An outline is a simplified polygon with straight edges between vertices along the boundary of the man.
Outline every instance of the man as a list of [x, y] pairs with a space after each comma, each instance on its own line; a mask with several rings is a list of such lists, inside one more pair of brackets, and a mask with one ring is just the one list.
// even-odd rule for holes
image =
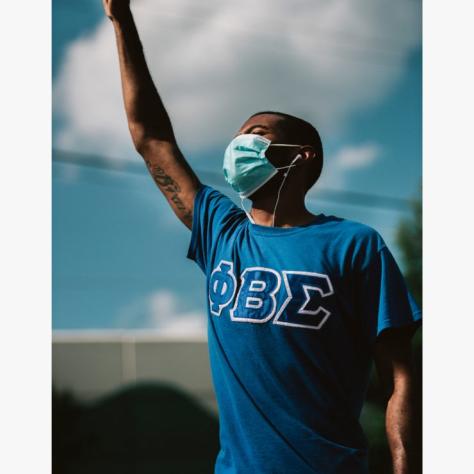
[[220, 415], [220, 451], [215, 464], [215, 473], [310, 474], [367, 474], [367, 443], [358, 421], [373, 358], [390, 391], [385, 419], [395, 474], [409, 474], [412, 400], [411, 335], [422, 318], [410, 296], [395, 261], [379, 235], [368, 226], [330, 216], [311, 214], [304, 205], [305, 195], [321, 174], [323, 155], [319, 134], [308, 122], [279, 112], [262, 112], [249, 117], [227, 148], [224, 157], [224, 176], [241, 197], [252, 200], [251, 212], [246, 213], [221, 193], [201, 183], [180, 152], [168, 116], [149, 73], [128, 0], [103, 0], [106, 15], [112, 20], [116, 36], [126, 113], [133, 143], [176, 215], [192, 233], [187, 257], [196, 261], [207, 277], [208, 329], [211, 366]]

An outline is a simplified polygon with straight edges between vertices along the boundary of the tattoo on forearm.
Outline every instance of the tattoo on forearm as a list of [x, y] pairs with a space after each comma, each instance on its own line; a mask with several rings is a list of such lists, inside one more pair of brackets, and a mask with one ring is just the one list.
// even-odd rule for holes
[[147, 166], [153, 178], [159, 187], [164, 191], [171, 194], [170, 199], [178, 210], [183, 212], [182, 217], [187, 222], [192, 222], [192, 212], [187, 208], [178, 195], [181, 191], [180, 185], [159, 166], [147, 160], [145, 160]]

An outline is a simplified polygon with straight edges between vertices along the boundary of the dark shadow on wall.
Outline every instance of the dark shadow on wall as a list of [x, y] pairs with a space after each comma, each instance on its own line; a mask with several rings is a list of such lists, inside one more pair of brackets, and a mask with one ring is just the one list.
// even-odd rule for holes
[[218, 450], [218, 420], [186, 394], [174, 388], [154, 383], [131, 386], [90, 404], [81, 404], [68, 393], [59, 393], [53, 389], [52, 417], [53, 474], [154, 474], [158, 473], [171, 474], [212, 473]]

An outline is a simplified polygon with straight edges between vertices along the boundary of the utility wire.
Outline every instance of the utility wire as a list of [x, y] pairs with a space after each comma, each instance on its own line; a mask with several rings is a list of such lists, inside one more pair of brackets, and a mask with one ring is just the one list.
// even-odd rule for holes
[[[355, 191], [350, 191], [328, 188], [318, 188], [315, 193], [314, 197], [310, 196], [309, 201], [323, 200], [340, 204], [367, 207], [387, 210], [406, 211], [410, 209], [412, 201], [407, 199]], [[115, 172], [133, 174], [144, 177], [148, 176], [145, 166], [141, 164], [128, 163], [123, 160], [114, 160], [97, 155], [90, 155], [54, 149], [52, 154], [53, 158], [53, 162], [80, 166], [99, 170], [107, 172]], [[195, 169], [195, 171], [204, 183], [206, 183], [217, 186], [226, 186], [223, 178], [218, 172]]]

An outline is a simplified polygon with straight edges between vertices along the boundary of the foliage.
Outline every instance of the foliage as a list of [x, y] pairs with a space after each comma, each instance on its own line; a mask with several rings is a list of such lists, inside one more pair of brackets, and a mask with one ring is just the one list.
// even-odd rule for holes
[[408, 286], [418, 304], [421, 306], [422, 302], [422, 203], [420, 198], [412, 201], [412, 215], [408, 218], [402, 220], [397, 231], [397, 243], [401, 249], [404, 267], [404, 275]]
[[[386, 405], [386, 401], [375, 370], [373, 370], [366, 401], [361, 416], [361, 423], [368, 438], [370, 449], [369, 454], [370, 474], [383, 474], [391, 472], [391, 460], [386, 438], [384, 424], [384, 417]], [[410, 217], [402, 220], [399, 225], [397, 232], [397, 243], [402, 253], [404, 274], [408, 287], [420, 308], [422, 303], [422, 206], [421, 199], [414, 199], [412, 203], [412, 213]], [[413, 338], [413, 356], [415, 376], [415, 385], [414, 389], [415, 409], [413, 424], [414, 428], [414, 472], [421, 472], [422, 405], [422, 332], [420, 327]]]
[[150, 474], [158, 472], [169, 474], [196, 474], [212, 472], [218, 449], [218, 421], [192, 398], [186, 394], [172, 387], [155, 383], [143, 383], [123, 388], [92, 403], [79, 403], [72, 396], [53, 391], [53, 474], [102, 474], [107, 473], [122, 474]]

